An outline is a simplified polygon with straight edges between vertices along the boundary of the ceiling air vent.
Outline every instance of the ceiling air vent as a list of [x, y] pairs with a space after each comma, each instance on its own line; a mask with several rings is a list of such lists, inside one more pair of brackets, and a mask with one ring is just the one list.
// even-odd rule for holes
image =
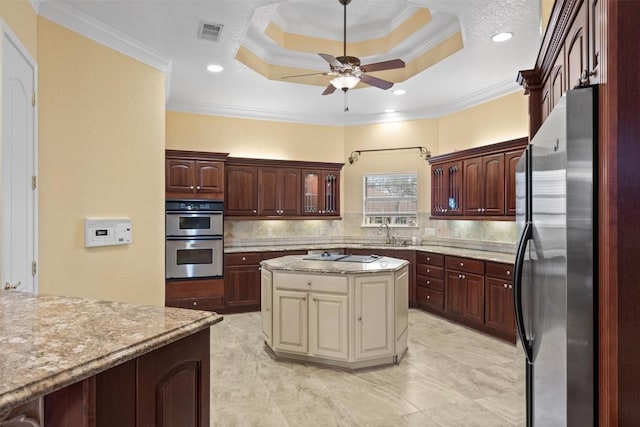
[[216, 42], [219, 41], [220, 36], [224, 25], [220, 24], [203, 22], [200, 25], [198, 36], [200, 39], [212, 41]]

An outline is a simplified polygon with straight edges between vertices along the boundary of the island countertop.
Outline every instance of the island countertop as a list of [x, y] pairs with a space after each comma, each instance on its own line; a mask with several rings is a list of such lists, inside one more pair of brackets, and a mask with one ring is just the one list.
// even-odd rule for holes
[[224, 318], [216, 313], [163, 307], [34, 294], [14, 291], [0, 291], [0, 414], [12, 408], [103, 371], [209, 327]]
[[291, 255], [262, 261], [261, 265], [266, 267], [270, 270], [277, 270], [318, 273], [341, 274], [361, 274], [396, 271], [409, 264], [409, 261], [387, 257], [381, 257], [375, 261], [371, 262], [347, 262], [335, 261], [313, 260], [305, 260], [306, 255]]

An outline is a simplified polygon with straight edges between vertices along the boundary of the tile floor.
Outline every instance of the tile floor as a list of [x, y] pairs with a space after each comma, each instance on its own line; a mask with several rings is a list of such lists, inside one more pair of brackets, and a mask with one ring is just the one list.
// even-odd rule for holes
[[354, 373], [305, 364], [275, 361], [265, 352], [261, 334], [260, 313], [225, 315], [224, 321], [212, 328], [211, 343], [211, 426], [268, 426], [287, 427], [356, 426], [485, 427], [524, 426], [523, 356], [516, 347], [418, 310], [410, 310], [409, 351], [399, 365]]

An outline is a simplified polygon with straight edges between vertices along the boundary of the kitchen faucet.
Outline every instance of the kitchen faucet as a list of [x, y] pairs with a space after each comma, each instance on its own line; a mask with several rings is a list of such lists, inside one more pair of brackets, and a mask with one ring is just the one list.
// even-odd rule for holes
[[388, 224], [387, 223], [383, 223], [380, 225], [380, 229], [383, 229], [381, 228], [386, 227], [386, 244], [392, 244], [395, 239], [390, 234], [390, 228]]

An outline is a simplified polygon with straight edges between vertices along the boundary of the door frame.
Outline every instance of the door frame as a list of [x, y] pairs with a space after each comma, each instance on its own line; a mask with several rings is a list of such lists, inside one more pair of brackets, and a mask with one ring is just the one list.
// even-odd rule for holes
[[[0, 29], [2, 36], [0, 43], [0, 101], [4, 106], [4, 95], [3, 86], [4, 78], [2, 74], [4, 67], [4, 52], [7, 47], [8, 43], [12, 44], [33, 70], [33, 89], [36, 96], [36, 104], [33, 111], [33, 172], [34, 176], [38, 177], [38, 83], [38, 65], [36, 60], [5, 20], [0, 17]], [[36, 187], [33, 191], [33, 261], [36, 262], [36, 273], [33, 277], [33, 292], [38, 294], [38, 279], [39, 275], [38, 250], [38, 214], [39, 210], [38, 205], [38, 194], [39, 182], [36, 181]], [[0, 107], [0, 159], [4, 152], [2, 139], [4, 120]], [[0, 193], [0, 215], [1, 217], [4, 196]], [[0, 256], [4, 256], [2, 252], [4, 244], [0, 244]], [[0, 175], [0, 183], [2, 179], [2, 175]], [[0, 262], [0, 274], [2, 266]]]

